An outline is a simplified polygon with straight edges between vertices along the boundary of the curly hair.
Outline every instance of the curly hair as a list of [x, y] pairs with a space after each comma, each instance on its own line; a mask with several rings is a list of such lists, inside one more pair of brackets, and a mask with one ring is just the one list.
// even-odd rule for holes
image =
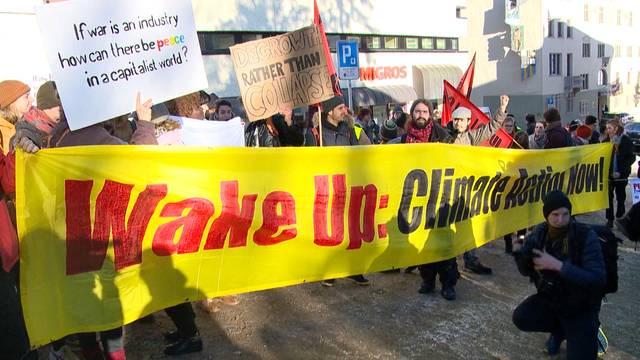
[[170, 100], [166, 103], [169, 114], [174, 116], [187, 117], [194, 117], [194, 112], [195, 114], [199, 110], [201, 111], [200, 104], [201, 106], [201, 98], [199, 92], [196, 92], [189, 94]]

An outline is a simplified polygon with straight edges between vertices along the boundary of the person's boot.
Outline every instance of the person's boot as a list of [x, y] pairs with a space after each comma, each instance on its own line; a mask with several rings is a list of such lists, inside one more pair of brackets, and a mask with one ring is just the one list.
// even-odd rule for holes
[[417, 266], [410, 266], [406, 268], [405, 268], [404, 272], [408, 274], [412, 273], [413, 271], [417, 269]]
[[505, 239], [505, 253], [511, 255], [513, 252], [513, 244], [512, 239]]
[[598, 358], [604, 358], [604, 356], [608, 349], [608, 340], [602, 329], [603, 328], [599, 326], [597, 339], [598, 343]]
[[632, 226], [630, 218], [627, 216], [621, 218], [616, 220], [616, 223], [615, 221], [617, 228], [630, 240], [635, 242], [634, 237], [632, 231]]
[[613, 228], [613, 220], [609, 219], [607, 221], [607, 227], [609, 228]]
[[435, 282], [433, 282], [423, 281], [421, 286], [418, 292], [422, 294], [427, 294], [433, 292], [433, 291], [435, 288]]
[[452, 301], [456, 299], [456, 294], [455, 289], [454, 287], [449, 285], [445, 286], [443, 284], [443, 287], [441, 291], [441, 296], [445, 299], [449, 301]]
[[166, 346], [164, 350], [164, 354], [170, 356], [174, 356], [192, 353], [198, 352], [202, 351], [203, 346], [202, 341], [198, 333], [194, 337], [181, 337], [176, 341]]
[[369, 280], [367, 279], [362, 275], [352, 275], [354, 276], [350, 276], [347, 278], [353, 281], [357, 284], [362, 286], [366, 286], [369, 285]]
[[477, 274], [484, 275], [488, 275], [492, 274], [492, 269], [483, 265], [480, 261], [476, 261], [469, 263], [465, 263], [465, 269], [466, 269]]
[[545, 343], [545, 347], [544, 351], [549, 355], [555, 355], [559, 353], [560, 347], [562, 343], [563, 339], [557, 337], [552, 334], [550, 334], [550, 335], [546, 342]]
[[619, 203], [617, 207], [616, 216], [617, 219], [624, 217], [626, 211], [624, 205], [624, 204]]

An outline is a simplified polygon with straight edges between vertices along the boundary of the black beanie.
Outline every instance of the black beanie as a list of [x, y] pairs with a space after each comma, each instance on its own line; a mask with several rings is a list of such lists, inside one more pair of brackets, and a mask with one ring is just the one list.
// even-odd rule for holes
[[323, 113], [327, 113], [332, 110], [336, 107], [342, 104], [345, 104], [343, 97], [339, 96], [335, 96], [331, 98], [322, 102], [321, 105]]
[[547, 219], [548, 215], [553, 211], [563, 207], [568, 209], [570, 214], [573, 208], [569, 199], [562, 191], [558, 190], [553, 190], [545, 195], [543, 201], [543, 214], [545, 219]]
[[397, 137], [398, 129], [397, 125], [396, 124], [393, 120], [385, 120], [382, 125], [380, 129], [380, 137], [386, 141], [391, 140]]

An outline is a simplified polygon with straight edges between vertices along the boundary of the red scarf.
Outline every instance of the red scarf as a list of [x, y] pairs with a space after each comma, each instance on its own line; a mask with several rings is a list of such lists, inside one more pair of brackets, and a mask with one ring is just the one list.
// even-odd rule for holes
[[24, 119], [33, 125], [40, 130], [50, 134], [55, 126], [56, 122], [49, 118], [49, 116], [43, 111], [34, 107], [32, 107], [28, 112], [24, 114]]
[[406, 139], [406, 143], [426, 143], [430, 142], [430, 138], [433, 126], [433, 121], [429, 120], [426, 127], [420, 130], [413, 127], [413, 122], [409, 122], [408, 126]]

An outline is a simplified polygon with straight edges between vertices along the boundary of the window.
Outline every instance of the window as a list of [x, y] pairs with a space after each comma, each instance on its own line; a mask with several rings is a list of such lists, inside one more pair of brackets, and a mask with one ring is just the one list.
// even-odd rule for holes
[[589, 9], [588, 4], [585, 4], [584, 7], [584, 21], [587, 22], [589, 21]]
[[589, 88], [589, 74], [587, 73], [580, 75], [582, 79], [582, 89], [584, 90], [588, 90]]
[[601, 24], [605, 23], [604, 22], [604, 9], [603, 7], [599, 7], [598, 12], [598, 22]]
[[567, 25], [567, 38], [573, 38], [573, 27], [569, 25]]
[[456, 8], [456, 18], [461, 19], [466, 19], [466, 8], [464, 7], [459, 6], [457, 7]]
[[629, 46], [627, 50], [627, 57], [632, 57], [633, 55], [633, 47], [631, 46]]
[[566, 25], [562, 22], [558, 22], [557, 25], [557, 37], [560, 38], [564, 37], [564, 25]]
[[434, 49], [434, 39], [432, 38], [422, 38], [421, 41], [422, 49], [425, 49], [430, 50]]
[[561, 55], [563, 54], [557, 53], [550, 53], [549, 56], [549, 75], [552, 76], [557, 75], [561, 75]]
[[580, 106], [579, 113], [581, 116], [585, 116], [590, 114], [590, 105], [589, 101], [583, 100], [582, 99], [579, 103], [579, 108]]
[[603, 44], [598, 44], [597, 49], [598, 54], [598, 58], [601, 58], [605, 56], [605, 45]]
[[622, 21], [621, 20], [622, 16], [622, 12], [621, 10], [617, 10], [617, 24], [618, 26], [622, 25]]
[[369, 36], [365, 37], [365, 43], [367, 48], [370, 49], [380, 49], [381, 47], [381, 45], [380, 38], [376, 36]]
[[567, 69], [566, 76], [572, 76], [572, 54], [568, 53], [570, 54], [567, 54]]
[[458, 39], [452, 39], [450, 40], [451, 44], [450, 49], [454, 50], [458, 50]]
[[566, 112], [571, 113], [575, 112], [574, 111], [574, 97], [569, 95], [566, 98]]
[[398, 38], [396, 37], [384, 37], [384, 48], [387, 49], [397, 49], [398, 47]]
[[442, 50], [446, 49], [446, 39], [442, 38], [437, 38], [436, 41], [436, 49], [438, 50]]
[[405, 40], [405, 44], [407, 49], [413, 49], [411, 50], [419, 49], [419, 43], [418, 38], [406, 38]]
[[583, 43], [582, 48], [582, 57], [585, 58], [589, 58], [590, 56], [590, 43]]
[[360, 48], [362, 47], [361, 42], [361, 37], [359, 36], [346, 36], [346, 40], [356, 41], [358, 45], [358, 48]]
[[621, 50], [621, 46], [619, 45], [615, 45], [614, 52], [614, 56], [616, 57], [620, 57]]
[[548, 27], [548, 37], [554, 37], [554, 20], [549, 20]]
[[557, 110], [560, 111], [561, 111], [560, 103], [562, 96], [561, 94], [557, 94], [555, 95], [554, 96], [554, 104]]
[[602, 69], [598, 72], [597, 85], [600, 86], [607, 85], [608, 83], [608, 81], [606, 73], [604, 69]]
[[336, 51], [337, 47], [337, 41], [340, 40], [340, 35], [327, 35], [327, 40], [331, 51]]
[[627, 80], [627, 84], [630, 85], [631, 83], [631, 71], [628, 72]]

